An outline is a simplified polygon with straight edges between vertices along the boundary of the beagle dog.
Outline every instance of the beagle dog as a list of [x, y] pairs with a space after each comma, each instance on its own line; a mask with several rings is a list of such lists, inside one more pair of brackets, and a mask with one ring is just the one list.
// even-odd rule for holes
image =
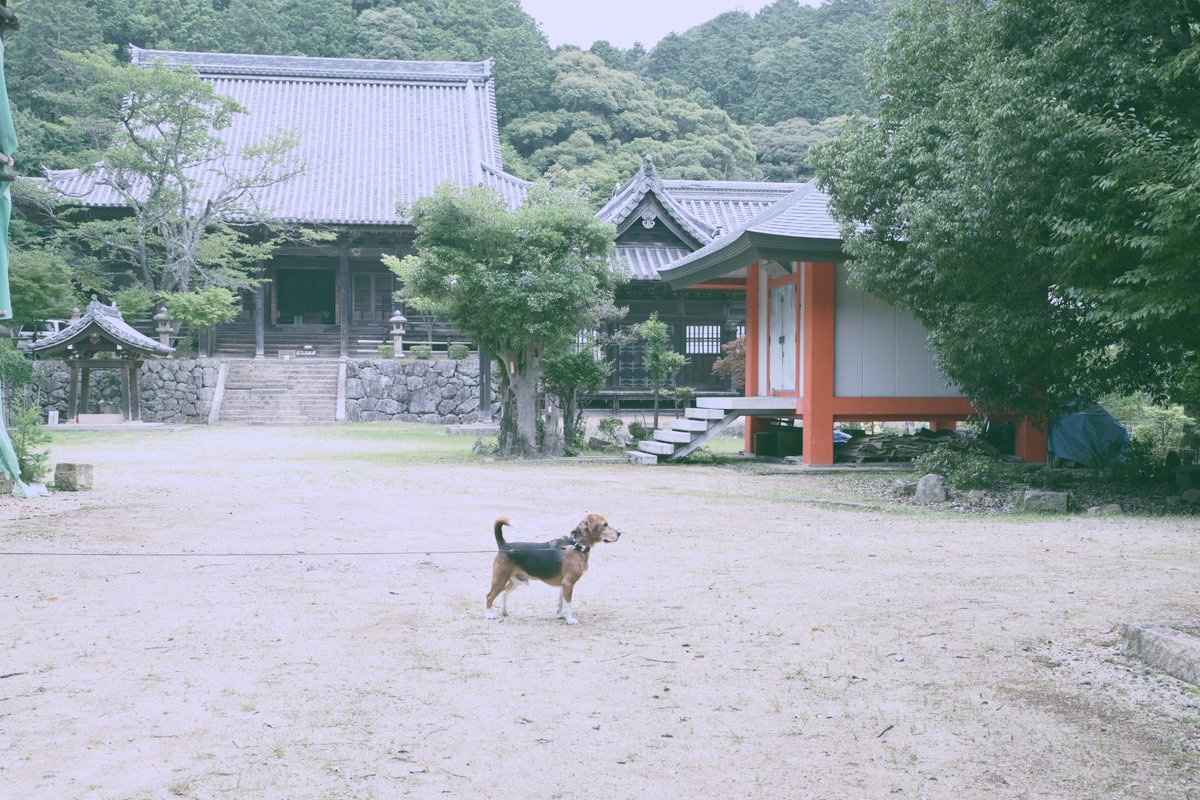
[[605, 518], [597, 514], [588, 514], [568, 535], [545, 543], [521, 542], [505, 542], [502, 527], [512, 524], [505, 518], [496, 519], [494, 526], [494, 533], [499, 551], [494, 559], [491, 588], [486, 599], [486, 617], [491, 620], [496, 616], [493, 602], [502, 592], [501, 615], [508, 616], [507, 604], [508, 595], [517, 588], [528, 583], [531, 577], [553, 586], [561, 587], [557, 616], [573, 626], [577, 621], [572, 614], [571, 607], [574, 586], [587, 570], [589, 553], [592, 547], [601, 542], [615, 543], [622, 534], [610, 526]]

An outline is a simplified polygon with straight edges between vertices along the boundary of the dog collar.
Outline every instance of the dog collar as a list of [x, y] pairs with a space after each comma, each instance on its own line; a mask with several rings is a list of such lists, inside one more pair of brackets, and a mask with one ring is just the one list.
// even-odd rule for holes
[[569, 541], [569, 547], [582, 553], [588, 553], [591, 549], [589, 545], [576, 539], [574, 535], [572, 535]]

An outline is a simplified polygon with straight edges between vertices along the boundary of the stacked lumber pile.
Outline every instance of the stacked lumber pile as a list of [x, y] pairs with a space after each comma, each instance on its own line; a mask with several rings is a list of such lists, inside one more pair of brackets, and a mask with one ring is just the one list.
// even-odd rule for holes
[[960, 435], [952, 431], [931, 432], [925, 428], [912, 435], [879, 434], [867, 435], [851, 431], [851, 440], [835, 445], [835, 462], [840, 463], [854, 463], [908, 462], [942, 444], [966, 451], [971, 451], [999, 459], [1004, 457], [994, 447], [982, 439]]

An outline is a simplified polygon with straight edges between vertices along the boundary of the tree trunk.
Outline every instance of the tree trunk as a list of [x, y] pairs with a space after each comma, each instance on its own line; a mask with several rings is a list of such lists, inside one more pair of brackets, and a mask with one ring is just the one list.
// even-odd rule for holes
[[501, 414], [510, 427], [508, 431], [502, 430], [500, 445], [502, 455], [524, 458], [535, 458], [541, 455], [537, 434], [538, 396], [542, 358], [540, 345], [529, 341], [521, 354], [500, 354], [506, 373], [507, 390], [502, 402], [510, 407]]
[[656, 384], [652, 384], [653, 402], [653, 430], [657, 430], [659, 426], [660, 402], [660, 386]]

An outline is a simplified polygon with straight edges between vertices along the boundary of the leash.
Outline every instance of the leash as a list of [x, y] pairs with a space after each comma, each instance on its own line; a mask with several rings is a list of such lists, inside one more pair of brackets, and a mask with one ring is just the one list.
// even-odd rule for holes
[[[0, 558], [8, 557], [135, 558], [313, 558], [336, 557], [375, 557], [495, 554], [497, 549], [484, 550], [392, 550], [370, 551], [268, 552], [130, 552], [105, 551], [83, 552], [21, 551], [0, 551]], [[575, 549], [585, 554], [591, 549], [587, 544], [575, 541], [566, 546], [546, 546], [534, 548], [522, 548], [526, 552], [534, 550], [556, 550]]]

